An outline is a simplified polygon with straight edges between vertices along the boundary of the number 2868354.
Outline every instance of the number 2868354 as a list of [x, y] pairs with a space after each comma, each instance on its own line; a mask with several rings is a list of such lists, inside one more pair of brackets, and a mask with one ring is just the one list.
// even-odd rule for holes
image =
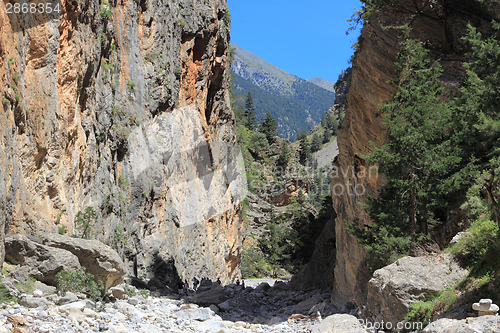
[[26, 2], [22, 3], [20, 2], [16, 2], [12, 3], [8, 2], [5, 5], [6, 13], [9, 14], [45, 14], [43, 13], [49, 14], [53, 13], [60, 14], [61, 10], [61, 4], [58, 2], [53, 2], [49, 1], [43, 2], [32, 2], [30, 3]]

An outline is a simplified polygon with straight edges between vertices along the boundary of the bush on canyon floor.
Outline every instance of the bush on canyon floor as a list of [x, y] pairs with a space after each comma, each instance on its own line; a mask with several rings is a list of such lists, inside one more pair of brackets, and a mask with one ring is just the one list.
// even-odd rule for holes
[[85, 293], [89, 297], [94, 300], [99, 300], [102, 295], [103, 285], [101, 281], [95, 279], [94, 275], [86, 272], [84, 267], [82, 267], [76, 271], [68, 271], [64, 270], [60, 272], [56, 275], [57, 283], [57, 290], [61, 292], [67, 292], [65, 291]]
[[7, 287], [4, 286], [6, 285], [0, 284], [0, 304], [4, 303], [15, 302], [17, 301], [15, 297], [12, 297]]
[[445, 291], [440, 292], [433, 297], [427, 301], [419, 301], [415, 303], [411, 304], [411, 309], [409, 313], [405, 316], [405, 322], [416, 323], [420, 322], [425, 324], [432, 320], [434, 316], [447, 310], [456, 302], [457, 296], [453, 288], [451, 288]]
[[36, 281], [36, 279], [32, 277], [29, 277], [27, 281], [28, 282], [22, 283], [18, 282], [14, 282], [15, 287], [19, 290], [23, 291], [27, 294], [29, 294], [31, 295], [35, 289], [34, 284]]

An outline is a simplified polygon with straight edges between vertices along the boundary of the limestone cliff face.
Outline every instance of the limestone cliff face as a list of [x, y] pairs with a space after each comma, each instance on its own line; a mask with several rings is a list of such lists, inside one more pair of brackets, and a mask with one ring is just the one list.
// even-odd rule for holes
[[[0, 82], [3, 102], [0, 106], [0, 223], [9, 232], [37, 235], [44, 231], [57, 232], [63, 225], [68, 235], [77, 232], [74, 221], [76, 213], [90, 205], [99, 213], [99, 221], [94, 236], [116, 248], [130, 263], [130, 272], [144, 278], [167, 278], [170, 259], [181, 276], [189, 278], [196, 274], [226, 280], [239, 274], [238, 264], [241, 241], [240, 209], [229, 187], [225, 187], [226, 205], [197, 215], [194, 223], [184, 225], [182, 219], [208, 197], [214, 205], [218, 203], [217, 193], [193, 199], [196, 186], [204, 181], [207, 189], [214, 177], [201, 180], [196, 164], [188, 169], [176, 166], [186, 165], [193, 156], [185, 153], [203, 145], [211, 163], [208, 169], [213, 171], [234, 157], [234, 118], [229, 106], [228, 93], [229, 73], [228, 69], [229, 15], [225, 0], [192, 1], [184, 0], [145, 0], [83, 1], [61, 0], [61, 13], [26, 15], [0, 13]], [[162, 154], [171, 159], [154, 160], [153, 147]], [[171, 146], [158, 146], [158, 142], [169, 141]], [[147, 156], [138, 152], [150, 152]], [[3, 231], [0, 240], [3, 245]]]
[[[365, 304], [369, 277], [365, 267], [366, 253], [363, 246], [346, 229], [346, 222], [353, 223], [361, 227], [371, 224], [369, 217], [358, 203], [366, 201], [368, 195], [375, 196], [384, 183], [384, 177], [374, 172], [368, 172], [369, 165], [360, 157], [371, 152], [370, 141], [381, 146], [387, 139], [382, 117], [378, 110], [378, 105], [390, 99], [394, 92], [394, 87], [387, 82], [395, 79], [397, 74], [394, 64], [398, 50], [398, 38], [400, 31], [394, 28], [404, 22], [410, 22], [410, 16], [416, 13], [414, 1], [400, 0], [394, 5], [374, 14], [373, 18], [363, 28], [360, 40], [360, 46], [353, 63], [353, 70], [348, 99], [348, 109], [338, 134], [339, 157], [336, 165], [338, 171], [333, 178], [333, 203], [337, 216], [335, 223], [327, 225], [324, 234], [335, 232], [336, 250], [331, 252], [326, 244], [316, 243], [317, 247], [324, 246], [328, 253], [334, 253], [334, 269], [332, 302], [340, 305], [350, 300]], [[462, 69], [463, 55], [466, 47], [460, 38], [466, 33], [466, 27], [468, 22], [485, 29], [491, 19], [490, 12], [476, 2], [465, 1], [446, 2], [446, 9], [436, 6], [427, 7], [421, 16], [417, 14], [412, 24], [412, 37], [421, 40], [431, 51], [432, 58], [440, 59], [445, 73], [441, 78], [445, 85], [447, 94], [452, 94], [459, 86], [464, 74]]]

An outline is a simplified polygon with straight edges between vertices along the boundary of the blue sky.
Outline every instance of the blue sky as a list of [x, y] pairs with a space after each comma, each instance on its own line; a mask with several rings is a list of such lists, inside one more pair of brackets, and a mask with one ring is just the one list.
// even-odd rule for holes
[[348, 62], [353, 52], [351, 46], [357, 39], [359, 31], [346, 36], [345, 32], [349, 26], [348, 20], [352, 15], [355, 9], [361, 7], [361, 2], [357, 0], [336, 1], [332, 0], [227, 0], [232, 19], [231, 42], [237, 44], [274, 65], [304, 79], [318, 77], [335, 82], [342, 70], [348, 67]]

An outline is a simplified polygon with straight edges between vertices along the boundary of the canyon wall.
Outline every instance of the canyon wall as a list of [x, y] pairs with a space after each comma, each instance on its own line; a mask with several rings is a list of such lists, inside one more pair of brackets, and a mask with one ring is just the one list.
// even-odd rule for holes
[[149, 279], [155, 277], [166, 282], [176, 271], [183, 279], [201, 275], [226, 281], [238, 276], [242, 226], [238, 190], [231, 182], [239, 177], [233, 169], [238, 156], [235, 150], [234, 117], [229, 106], [229, 76], [228, 57], [230, 18], [225, 0], [101, 0], [62, 0], [56, 3], [61, 12], [16, 14], [0, 11], [0, 82], [2, 94], [0, 109], [0, 227], [0, 243], [3, 244], [3, 231], [34, 235], [47, 231], [74, 234], [80, 233], [74, 220], [77, 213], [91, 206], [98, 213], [98, 224], [91, 229], [92, 236], [116, 248], [129, 265], [130, 274]]
[[[451, 95], [456, 93], [464, 76], [462, 64], [467, 47], [461, 38], [466, 32], [466, 27], [469, 22], [481, 29], [488, 29], [492, 17], [491, 8], [477, 2], [463, 1], [445, 1], [435, 5], [424, 7], [425, 1], [401, 0], [374, 13], [371, 18], [363, 27], [357, 51], [353, 63], [353, 72], [348, 94], [348, 109], [339, 130], [338, 138], [339, 154], [336, 165], [338, 172], [333, 175], [333, 205], [337, 216], [334, 223], [327, 224], [316, 244], [316, 250], [311, 262], [328, 259], [335, 263], [327, 267], [334, 273], [323, 271], [323, 265], [309, 265], [310, 275], [333, 280], [332, 302], [340, 306], [350, 301], [361, 305], [366, 302], [367, 284], [370, 277], [366, 268], [366, 252], [363, 245], [347, 231], [347, 224], [351, 223], [361, 228], [369, 226], [372, 222], [360, 203], [366, 202], [368, 196], [376, 196], [384, 182], [384, 177], [374, 170], [369, 172], [370, 167], [363, 158], [372, 151], [371, 142], [379, 146], [387, 141], [387, 133], [383, 123], [383, 117], [379, 111], [379, 105], [392, 97], [395, 89], [389, 82], [396, 79], [397, 72], [394, 64], [399, 49], [398, 38], [402, 31], [396, 27], [411, 22], [411, 37], [420, 40], [430, 51], [430, 56], [439, 60], [444, 70], [441, 79], [445, 86], [445, 95]], [[452, 221], [447, 221], [443, 228], [444, 238], [450, 238], [456, 229]], [[415, 7], [415, 3], [424, 8], [419, 15]], [[335, 250], [331, 249], [330, 241], [335, 239]]]

